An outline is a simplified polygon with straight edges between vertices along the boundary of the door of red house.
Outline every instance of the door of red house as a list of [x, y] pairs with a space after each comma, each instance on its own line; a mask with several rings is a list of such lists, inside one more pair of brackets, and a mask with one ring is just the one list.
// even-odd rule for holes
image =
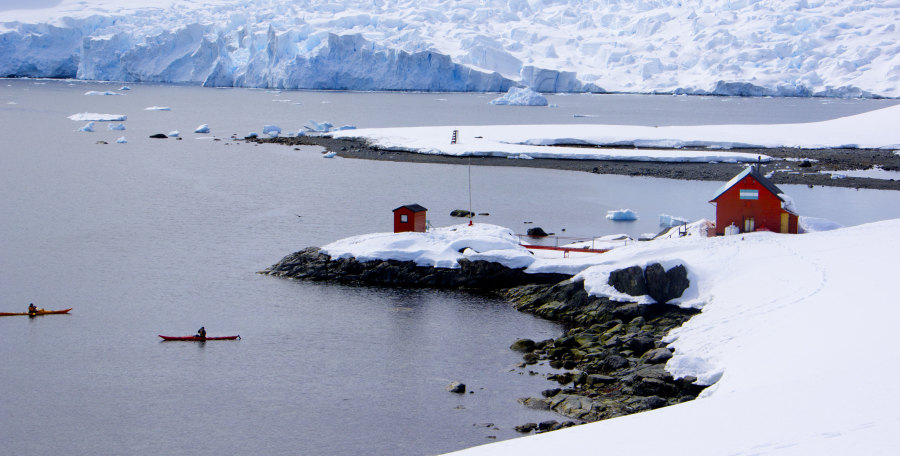
[[744, 232], [753, 232], [755, 229], [755, 222], [754, 217], [747, 217], [745, 218], [744, 219]]

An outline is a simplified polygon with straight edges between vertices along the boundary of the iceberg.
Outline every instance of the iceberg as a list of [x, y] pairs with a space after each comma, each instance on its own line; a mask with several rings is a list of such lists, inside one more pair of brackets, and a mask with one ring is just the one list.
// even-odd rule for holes
[[170, 111], [171, 109], [170, 107], [160, 106], [152, 106], [144, 108], [144, 110], [149, 111]]
[[78, 131], [85, 132], [94, 132], [94, 121], [91, 121], [86, 124], [78, 129]]
[[529, 106], [548, 106], [548, 100], [542, 95], [529, 88], [521, 88], [513, 87], [503, 96], [493, 99], [488, 103], [495, 105]]
[[122, 131], [126, 130], [125, 124], [121, 123], [117, 123], [119, 124], [108, 124], [108, 128], [109, 130]]
[[311, 119], [304, 127], [309, 131], [313, 132], [326, 133], [331, 131], [333, 127], [333, 124], [326, 122], [322, 122], [320, 123]]
[[124, 136], [117, 138], [116, 142], [120, 144], [124, 144], [128, 142]]
[[179, 130], [175, 130], [168, 133], [167, 136], [172, 137], [178, 137], [180, 136], [180, 132]]
[[274, 137], [278, 136], [281, 132], [282, 131], [280, 127], [275, 125], [264, 125], [263, 128], [263, 134], [266, 134], [270, 136]]
[[613, 221], [634, 221], [638, 219], [637, 214], [633, 211], [629, 209], [622, 209], [618, 210], [611, 210], [607, 212], [606, 218]]
[[115, 92], [109, 91], [89, 91], [84, 94], [90, 96], [95, 95], [106, 96], [117, 95], [123, 95], [123, 94]]
[[199, 126], [194, 130], [194, 133], [199, 133], [206, 134], [210, 132], [210, 128], [209, 128], [208, 124], [203, 124]]
[[111, 114], [91, 113], [87, 112], [83, 112], [68, 116], [68, 118], [74, 121], [127, 121], [127, 115]]
[[659, 226], [665, 228], [669, 228], [688, 224], [691, 221], [685, 218], [673, 216], [666, 214], [659, 214]]

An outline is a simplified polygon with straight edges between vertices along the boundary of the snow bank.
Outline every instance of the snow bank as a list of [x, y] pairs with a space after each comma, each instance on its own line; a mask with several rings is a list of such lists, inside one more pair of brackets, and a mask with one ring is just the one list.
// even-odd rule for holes
[[676, 376], [694, 375], [710, 387], [695, 401], [665, 408], [520, 439], [510, 440], [453, 453], [462, 456], [521, 456], [582, 453], [585, 448], [602, 448], [605, 454], [639, 453], [710, 455], [734, 454], [783, 455], [892, 455], [900, 445], [900, 435], [894, 431], [900, 418], [900, 398], [894, 392], [898, 369], [884, 360], [894, 359], [894, 323], [900, 316], [900, 307], [891, 304], [887, 288], [870, 285], [893, 283], [900, 246], [895, 240], [900, 230], [900, 219], [804, 235], [758, 233], [716, 238], [685, 237], [636, 243], [603, 254], [604, 262], [581, 273], [591, 294], [613, 294], [605, 283], [610, 269], [659, 261], [665, 265], [686, 264], [692, 284], [679, 304], [702, 307], [702, 312], [668, 335], [675, 354], [665, 367]]
[[[672, 126], [659, 127], [628, 125], [535, 125], [443, 126], [363, 129], [332, 133], [335, 138], [352, 138], [365, 140], [381, 148], [407, 150], [421, 153], [463, 156], [495, 156], [504, 157], [524, 155], [534, 158], [548, 158], [677, 162], [743, 162], [770, 161], [770, 156], [728, 151], [734, 147], [771, 148], [783, 147], [814, 148], [841, 148], [850, 147], [895, 149], [900, 142], [900, 129], [895, 127], [900, 121], [900, 104], [866, 113], [826, 121], [798, 124]], [[458, 130], [457, 143], [451, 145], [447, 140], [454, 130]], [[567, 144], [594, 145], [598, 148], [564, 146]], [[627, 149], [620, 147], [628, 145], [641, 148]], [[680, 149], [687, 147], [703, 148], [699, 150]], [[601, 146], [617, 146], [606, 149]]]
[[27, 77], [53, 77], [127, 81], [202, 83], [208, 86], [376, 90], [477, 91], [504, 92], [515, 85], [525, 85], [539, 92], [603, 91], [768, 96], [900, 96], [897, 69], [900, 64], [900, 50], [896, 45], [897, 2], [874, 1], [849, 4], [844, 0], [784, 2], [747, 0], [662, 0], [629, 2], [602, 0], [441, 0], [427, 3], [393, 0], [375, 2], [308, 0], [300, 4], [290, 0], [202, 0], [92, 1], [62, 0], [52, 8], [5, 11], [0, 22], [0, 74]]
[[489, 102], [490, 104], [497, 105], [528, 106], [548, 106], [548, 100], [542, 95], [529, 88], [521, 88], [513, 87], [504, 95], [494, 99]]

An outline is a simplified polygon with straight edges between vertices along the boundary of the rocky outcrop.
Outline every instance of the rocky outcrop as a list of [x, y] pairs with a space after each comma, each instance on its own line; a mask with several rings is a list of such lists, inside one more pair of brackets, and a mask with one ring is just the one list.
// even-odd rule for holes
[[[511, 269], [497, 263], [460, 259], [458, 269], [423, 267], [409, 261], [384, 260], [361, 262], [353, 258], [332, 258], [313, 246], [290, 255], [261, 273], [282, 277], [363, 285], [471, 289], [492, 291], [511, 301], [518, 310], [565, 324], [569, 329], [558, 338], [541, 341], [518, 339], [509, 347], [523, 354], [522, 367], [545, 362], [561, 372], [547, 376], [561, 386], [543, 391], [540, 396], [519, 399], [527, 407], [554, 411], [575, 420], [594, 421], [656, 408], [694, 399], [704, 387], [694, 384], [695, 378], [676, 379], [663, 368], [674, 352], [662, 341], [665, 335], [699, 311], [664, 303], [681, 295], [689, 285], [686, 267], [677, 266], [667, 270], [657, 263], [643, 268], [636, 266], [615, 271], [610, 274], [609, 283], [621, 292], [636, 296], [651, 295], [658, 303], [644, 304], [615, 302], [603, 297], [589, 296], [582, 281], [571, 281], [569, 276], [561, 274], [528, 274], [522, 269]], [[516, 428], [521, 432], [553, 430], [573, 422], [530, 424]], [[463, 394], [465, 386], [455, 381], [447, 390]]]
[[511, 269], [498, 263], [463, 259], [457, 261], [460, 267], [455, 269], [420, 266], [411, 261], [383, 260], [361, 262], [353, 258], [332, 258], [315, 247], [310, 247], [289, 255], [274, 265], [259, 273], [283, 277], [350, 284], [407, 287], [417, 288], [470, 289], [492, 290], [520, 286], [524, 284], [552, 284], [566, 279], [570, 276], [562, 274], [530, 274], [521, 269]]
[[666, 271], [663, 266], [658, 263], [653, 263], [642, 270], [638, 265], [614, 271], [609, 275], [608, 284], [621, 292], [633, 296], [648, 295], [658, 303], [665, 303], [671, 300], [680, 297], [689, 286], [686, 267], [679, 265]]
[[[506, 290], [502, 293], [514, 303], [517, 309], [565, 324], [571, 328], [559, 338], [540, 341], [518, 340], [510, 347], [523, 352], [523, 366], [544, 362], [566, 371], [548, 376], [562, 387], [545, 390], [540, 398], [532, 397], [519, 400], [525, 405], [532, 408], [552, 410], [571, 418], [586, 421], [594, 421], [674, 404], [695, 398], [704, 387], [693, 384], [697, 379], [689, 378], [676, 379], [664, 369], [665, 362], [672, 357], [672, 352], [662, 340], [667, 333], [699, 311], [661, 303], [645, 305], [614, 302], [607, 298], [588, 296], [583, 282], [569, 281], [554, 285], [529, 285]], [[656, 285], [648, 286], [644, 271], [639, 266], [613, 272], [614, 280], [636, 293]], [[652, 272], [650, 282], [659, 281], [657, 273]]]

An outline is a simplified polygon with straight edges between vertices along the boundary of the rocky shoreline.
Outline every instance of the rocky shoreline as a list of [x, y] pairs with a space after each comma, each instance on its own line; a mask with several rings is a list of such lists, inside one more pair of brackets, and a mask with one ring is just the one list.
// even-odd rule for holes
[[522, 370], [541, 362], [564, 371], [547, 377], [560, 385], [541, 392], [541, 397], [520, 398], [520, 402], [528, 407], [553, 411], [577, 421], [529, 423], [516, 427], [521, 432], [544, 432], [575, 424], [595, 421], [657, 408], [694, 399], [704, 387], [694, 384], [695, 378], [676, 379], [663, 368], [673, 354], [662, 338], [699, 311], [664, 303], [679, 296], [689, 285], [685, 266], [677, 266], [666, 271], [659, 263], [642, 268], [636, 266], [612, 272], [609, 283], [620, 291], [634, 296], [649, 295], [661, 304], [641, 304], [616, 302], [588, 295], [582, 282], [571, 281], [566, 274], [529, 274], [520, 269], [511, 269], [494, 262], [459, 260], [459, 270], [418, 266], [413, 262], [392, 260], [360, 262], [353, 258], [331, 258], [313, 246], [289, 255], [260, 273], [279, 277], [347, 284], [419, 288], [459, 289], [493, 293], [511, 302], [518, 310], [564, 324], [566, 331], [560, 337], [542, 341], [516, 340], [509, 348], [523, 353]]
[[[486, 166], [515, 166], [578, 171], [594, 173], [692, 180], [728, 181], [742, 170], [745, 165], [736, 163], [679, 163], [623, 161], [554, 159], [518, 160], [494, 157], [461, 157], [423, 154], [405, 151], [380, 149], [360, 140], [336, 139], [326, 135], [307, 135], [298, 137], [244, 138], [247, 142], [280, 144], [288, 146], [317, 145], [342, 157], [375, 160], [427, 163], [466, 164], [471, 160], [472, 164]], [[767, 155], [774, 158], [771, 162], [761, 164], [764, 175], [777, 169], [771, 179], [776, 184], [791, 184], [891, 190], [900, 190], [900, 180], [893, 180], [851, 177], [836, 179], [824, 172], [872, 168], [876, 166], [888, 171], [900, 171], [900, 156], [892, 150], [880, 149], [817, 149], [774, 148], [770, 149], [732, 149], [733, 152]]]

